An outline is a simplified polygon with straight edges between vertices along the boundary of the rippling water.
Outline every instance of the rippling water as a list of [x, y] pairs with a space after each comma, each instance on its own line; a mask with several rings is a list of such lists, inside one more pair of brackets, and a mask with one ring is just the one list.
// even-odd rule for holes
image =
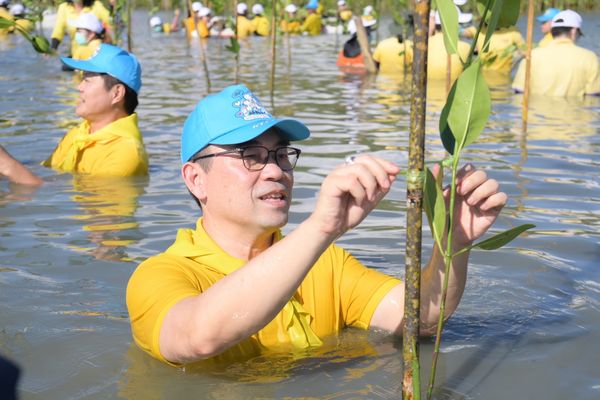
[[[212, 373], [176, 370], [154, 361], [132, 345], [124, 298], [126, 281], [138, 262], [168, 247], [180, 226], [192, 227], [198, 214], [179, 177], [178, 140], [185, 116], [208, 90], [202, 67], [198, 42], [189, 47], [181, 35], [154, 36], [145, 30], [146, 13], [138, 12], [134, 48], [144, 68], [139, 117], [151, 165], [150, 179], [102, 180], [56, 173], [37, 164], [47, 156], [66, 129], [78, 123], [73, 109], [77, 95], [72, 75], [61, 72], [57, 60], [40, 57], [18, 37], [0, 38], [0, 143], [49, 182], [34, 193], [0, 183], [0, 352], [18, 362], [24, 371], [19, 388], [22, 399], [133, 398], [299, 398], [344, 399], [399, 398], [401, 374], [401, 343], [379, 333], [350, 330], [301, 360], [282, 356], [262, 357]], [[521, 133], [521, 96], [512, 94], [507, 83], [493, 87], [493, 115], [481, 139], [463, 155], [500, 181], [511, 200], [494, 228], [500, 230], [530, 221], [537, 225], [536, 232], [520, 237], [505, 248], [489, 253], [479, 251], [472, 254], [469, 281], [463, 301], [446, 328], [437, 379], [439, 399], [591, 399], [600, 397], [600, 376], [596, 363], [600, 338], [599, 205], [600, 97], [575, 100], [532, 98], [528, 133]], [[371, 151], [406, 166], [410, 101], [406, 84], [394, 78], [342, 74], [334, 64], [339, 42], [330, 36], [317, 38], [293, 38], [291, 56], [284, 42], [279, 47], [275, 96], [270, 99], [268, 82], [270, 63], [268, 42], [253, 38], [242, 45], [240, 76], [276, 114], [305, 120], [313, 134], [302, 146], [303, 153], [298, 166], [290, 228], [310, 214], [321, 178], [348, 154]], [[403, 275], [405, 183], [400, 179], [377, 211], [339, 241], [367, 264], [399, 277]], [[224, 42], [212, 39], [207, 46], [212, 92], [234, 82], [233, 56], [223, 49]], [[436, 131], [444, 85], [432, 85], [428, 105], [426, 157], [432, 161], [444, 156]], [[600, 53], [598, 15], [586, 15], [583, 45]], [[421, 348], [425, 381], [433, 345], [426, 339]], [[424, 252], [429, 253], [432, 244], [426, 231]]]

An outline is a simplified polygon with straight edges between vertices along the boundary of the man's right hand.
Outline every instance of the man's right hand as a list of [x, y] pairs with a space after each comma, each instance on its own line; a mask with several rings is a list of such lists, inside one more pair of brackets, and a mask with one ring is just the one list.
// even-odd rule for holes
[[394, 163], [376, 157], [367, 155], [360, 155], [353, 159], [353, 163], [347, 163], [338, 167], [327, 176], [322, 184], [315, 210], [309, 219], [313, 221], [321, 232], [335, 239], [350, 229], [358, 225], [376, 206], [389, 191], [393, 182], [400, 170]]

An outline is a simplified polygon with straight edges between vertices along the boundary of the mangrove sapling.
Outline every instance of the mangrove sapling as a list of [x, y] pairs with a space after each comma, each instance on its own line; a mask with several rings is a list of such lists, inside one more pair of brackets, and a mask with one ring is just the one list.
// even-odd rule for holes
[[21, 34], [26, 40], [30, 42], [35, 51], [39, 53], [52, 55], [56, 53], [50, 48], [50, 44], [44, 36], [38, 35], [31, 35], [16, 22], [2, 17], [0, 17], [0, 29], [10, 29], [11, 27], [17, 32]]
[[[463, 248], [453, 249], [452, 245], [455, 224], [456, 180], [461, 153], [466, 146], [475, 142], [485, 127], [491, 111], [491, 98], [489, 89], [483, 77], [481, 60], [476, 58], [473, 62], [474, 46], [472, 46], [470, 54], [464, 65], [465, 69], [453, 85], [441, 114], [439, 125], [441, 138], [444, 148], [452, 156], [444, 162], [440, 163], [440, 170], [436, 178], [431, 171], [427, 168], [425, 180], [424, 206], [432, 234], [444, 258], [445, 271], [430, 378], [427, 393], [429, 400], [432, 395], [443, 327], [445, 319], [445, 307], [450, 269], [454, 257], [475, 248], [486, 250], [493, 250], [501, 247], [508, 243], [525, 231], [536, 226], [531, 224], [524, 224], [495, 235], [490, 238]], [[514, 25], [519, 15], [519, 0], [477, 0], [483, 12], [481, 21], [474, 39], [475, 44], [482, 30], [482, 26], [485, 22], [487, 26], [482, 52], [487, 52], [491, 36], [496, 29]], [[446, 49], [448, 53], [455, 53], [458, 39], [458, 16], [452, 0], [437, 0], [438, 10], [441, 18]], [[447, 209], [442, 189], [443, 169], [445, 165], [451, 168], [449, 204]]]

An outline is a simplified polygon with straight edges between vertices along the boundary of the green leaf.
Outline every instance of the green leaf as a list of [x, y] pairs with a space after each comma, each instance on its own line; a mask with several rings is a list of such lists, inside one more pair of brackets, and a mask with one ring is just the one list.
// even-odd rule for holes
[[494, 250], [499, 248], [505, 245], [510, 242], [517, 237], [522, 233], [530, 229], [535, 227], [537, 225], [531, 224], [524, 224], [493, 236], [481, 242], [472, 245], [465, 249], [462, 249], [461, 252], [469, 250], [473, 248], [479, 248], [485, 250]]
[[[481, 14], [487, 2], [492, 1], [496, 3], [500, 2], [501, 3], [497, 8], [495, 4], [490, 7], [491, 12], [486, 19], [486, 23], [491, 27], [491, 18], [497, 15], [497, 21], [492, 30], [514, 26], [515, 26], [519, 18], [520, 6], [521, 0], [477, 0], [477, 7], [480, 14]], [[498, 12], [494, 11], [499, 8]]]
[[16, 25], [16, 24], [14, 21], [7, 19], [3, 17], [0, 17], [0, 29], [4, 29], [12, 27]]
[[[456, 142], [453, 147], [451, 154], [459, 153], [463, 148], [476, 140], [485, 127], [491, 112], [491, 98], [489, 90], [481, 71], [481, 61], [477, 60], [470, 65], [459, 77], [452, 88], [440, 119], [440, 132], [442, 136], [442, 141], [447, 140], [447, 130], [449, 129]], [[448, 150], [447, 143], [443, 146]]]
[[50, 49], [50, 44], [46, 38], [42, 36], [33, 36], [31, 41], [32, 45], [37, 52], [45, 54], [50, 54], [51, 50]]
[[438, 10], [442, 24], [442, 30], [444, 37], [445, 47], [448, 54], [458, 54], [458, 39], [459, 35], [458, 26], [458, 13], [455, 5], [452, 0], [437, 0]]
[[454, 100], [456, 89], [457, 81], [455, 81], [450, 91], [445, 105], [442, 110], [440, 117], [439, 125], [439, 129], [442, 142], [445, 149], [449, 154], [454, 155], [455, 144], [455, 140], [453, 135], [448, 124], [448, 117], [451, 109], [450, 104], [452, 104]]
[[236, 54], [239, 53], [240, 49], [240, 45], [237, 39], [233, 37], [231, 37], [230, 40], [230, 45], [224, 47], [229, 51]]
[[441, 180], [442, 170], [438, 173], [439, 180], [436, 179], [428, 167], [426, 170], [424, 198], [424, 207], [432, 234], [438, 246], [441, 246], [446, 227], [447, 213], [441, 185]]

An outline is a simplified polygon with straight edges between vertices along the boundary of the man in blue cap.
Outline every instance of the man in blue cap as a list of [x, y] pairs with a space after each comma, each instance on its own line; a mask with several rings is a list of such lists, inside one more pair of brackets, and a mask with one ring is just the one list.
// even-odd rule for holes
[[[365, 266], [333, 242], [362, 221], [388, 192], [400, 169], [391, 162], [368, 155], [360, 155], [335, 169], [323, 180], [314, 211], [284, 238], [280, 229], [287, 224], [293, 184], [293, 171], [301, 151], [290, 143], [309, 137], [309, 128], [296, 120], [274, 118], [246, 86], [236, 85], [201, 100], [185, 122], [181, 142], [182, 177], [188, 189], [203, 211], [195, 229], [180, 229], [174, 243], [164, 252], [141, 263], [130, 279], [127, 289], [127, 302], [134, 339], [138, 346], [156, 358], [172, 365], [221, 363], [256, 356], [266, 349], [301, 350], [321, 345], [324, 337], [337, 333], [347, 326], [383, 329], [401, 335], [405, 285], [399, 280]], [[454, 233], [455, 248], [461, 248], [481, 236], [492, 224], [506, 201], [506, 195], [498, 191], [498, 185], [483, 172], [468, 166], [461, 170], [458, 180], [459, 198], [458, 225]], [[422, 334], [432, 334], [438, 318], [444, 261], [437, 249], [424, 273], [422, 284]], [[456, 309], [465, 285], [468, 254], [456, 258], [450, 274], [446, 311], [448, 316]]]
[[537, 17], [537, 21], [541, 23], [540, 29], [544, 36], [538, 43], [538, 47], [543, 47], [550, 43], [553, 39], [551, 32], [551, 27], [552, 19], [561, 11], [556, 8], [547, 8], [543, 14]]
[[[141, 85], [141, 68], [135, 56], [116, 46], [105, 44], [101, 44], [95, 54], [87, 60], [77, 60], [70, 58], [60, 58], [65, 65], [83, 72], [81, 83], [78, 85], [79, 97], [76, 108], [77, 115], [85, 119], [80, 125], [72, 129], [64, 136], [48, 159], [42, 164], [64, 172], [91, 174], [101, 176], [123, 176], [144, 175], [148, 174], [148, 160], [141, 134], [138, 128], [136, 109]], [[13, 158], [4, 150], [0, 148], [0, 175], [6, 175], [12, 182], [35, 185], [43, 183], [25, 167]]]

